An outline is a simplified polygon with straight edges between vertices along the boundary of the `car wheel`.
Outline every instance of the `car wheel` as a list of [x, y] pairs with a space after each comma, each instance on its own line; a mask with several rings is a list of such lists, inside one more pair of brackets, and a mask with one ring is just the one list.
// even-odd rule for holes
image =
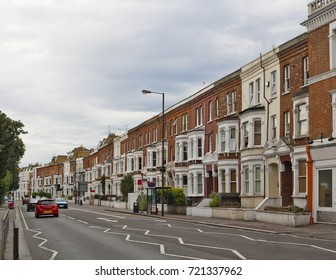
[[59, 217], [59, 214], [56, 214], [53, 216], [58, 217]]
[[35, 214], [35, 217], [38, 218], [39, 218], [39, 215]]

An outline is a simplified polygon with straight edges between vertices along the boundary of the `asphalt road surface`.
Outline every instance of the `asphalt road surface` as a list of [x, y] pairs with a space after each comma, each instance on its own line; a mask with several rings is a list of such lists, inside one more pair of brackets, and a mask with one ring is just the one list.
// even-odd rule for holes
[[170, 260], [193, 260], [197, 259], [218, 260], [242, 260], [246, 259], [261, 260], [336, 260], [336, 241], [297, 237], [285, 234], [273, 234], [230, 228], [210, 226], [187, 222], [165, 219], [153, 216], [146, 216], [109, 211], [88, 209], [80, 206], [70, 205], [68, 209], [60, 209], [60, 216], [35, 218], [34, 213], [26, 211], [26, 207], [21, 205], [25, 237], [33, 260]]

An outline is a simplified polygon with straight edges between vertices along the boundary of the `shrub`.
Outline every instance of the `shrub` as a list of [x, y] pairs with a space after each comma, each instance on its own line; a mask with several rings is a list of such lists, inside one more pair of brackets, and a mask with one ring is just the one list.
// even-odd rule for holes
[[166, 191], [166, 200], [168, 205], [175, 206], [185, 206], [186, 204], [186, 198], [182, 188], [171, 188]]
[[220, 199], [217, 193], [215, 192], [210, 192], [212, 193], [208, 196], [211, 198], [210, 205], [210, 207], [218, 207], [219, 205]]

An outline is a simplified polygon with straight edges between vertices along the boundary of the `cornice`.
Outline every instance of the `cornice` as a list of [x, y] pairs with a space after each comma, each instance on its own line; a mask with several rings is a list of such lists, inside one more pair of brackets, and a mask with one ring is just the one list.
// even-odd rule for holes
[[336, 20], [336, 3], [334, 3], [330, 5], [327, 10], [322, 10], [313, 14], [305, 21], [300, 24], [306, 27], [308, 32], [309, 32], [318, 28], [334, 20]]

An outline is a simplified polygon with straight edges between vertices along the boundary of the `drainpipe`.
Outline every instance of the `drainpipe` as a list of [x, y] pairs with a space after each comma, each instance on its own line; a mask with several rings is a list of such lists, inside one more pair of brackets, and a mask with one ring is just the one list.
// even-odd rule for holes
[[308, 181], [307, 199], [307, 206], [308, 210], [311, 214], [310, 219], [310, 224], [314, 223], [314, 220], [312, 215], [313, 205], [312, 196], [313, 198], [313, 162], [310, 151], [310, 146], [308, 145], [306, 146], [307, 162], [307, 176]]
[[[265, 68], [263, 66], [262, 55], [260, 52], [260, 66], [263, 72], [263, 98], [266, 100], [267, 104], [267, 109], [266, 126], [266, 142], [268, 142], [269, 136], [269, 105], [271, 102], [266, 98], [266, 94], [265, 91], [266, 91]], [[266, 172], [264, 172], [264, 184], [266, 181]], [[264, 198], [266, 197], [265, 194], [265, 189], [264, 191]], [[265, 186], [263, 187], [265, 188]]]
[[265, 75], [265, 68], [263, 67], [262, 60], [262, 55], [260, 52], [260, 67], [262, 68], [263, 72], [263, 98], [266, 100], [267, 104], [267, 113], [266, 126], [267, 132], [266, 137], [266, 141], [268, 141], [269, 137], [269, 105], [271, 102], [266, 98], [266, 94], [265, 93], [266, 87], [265, 82], [266, 84]]

